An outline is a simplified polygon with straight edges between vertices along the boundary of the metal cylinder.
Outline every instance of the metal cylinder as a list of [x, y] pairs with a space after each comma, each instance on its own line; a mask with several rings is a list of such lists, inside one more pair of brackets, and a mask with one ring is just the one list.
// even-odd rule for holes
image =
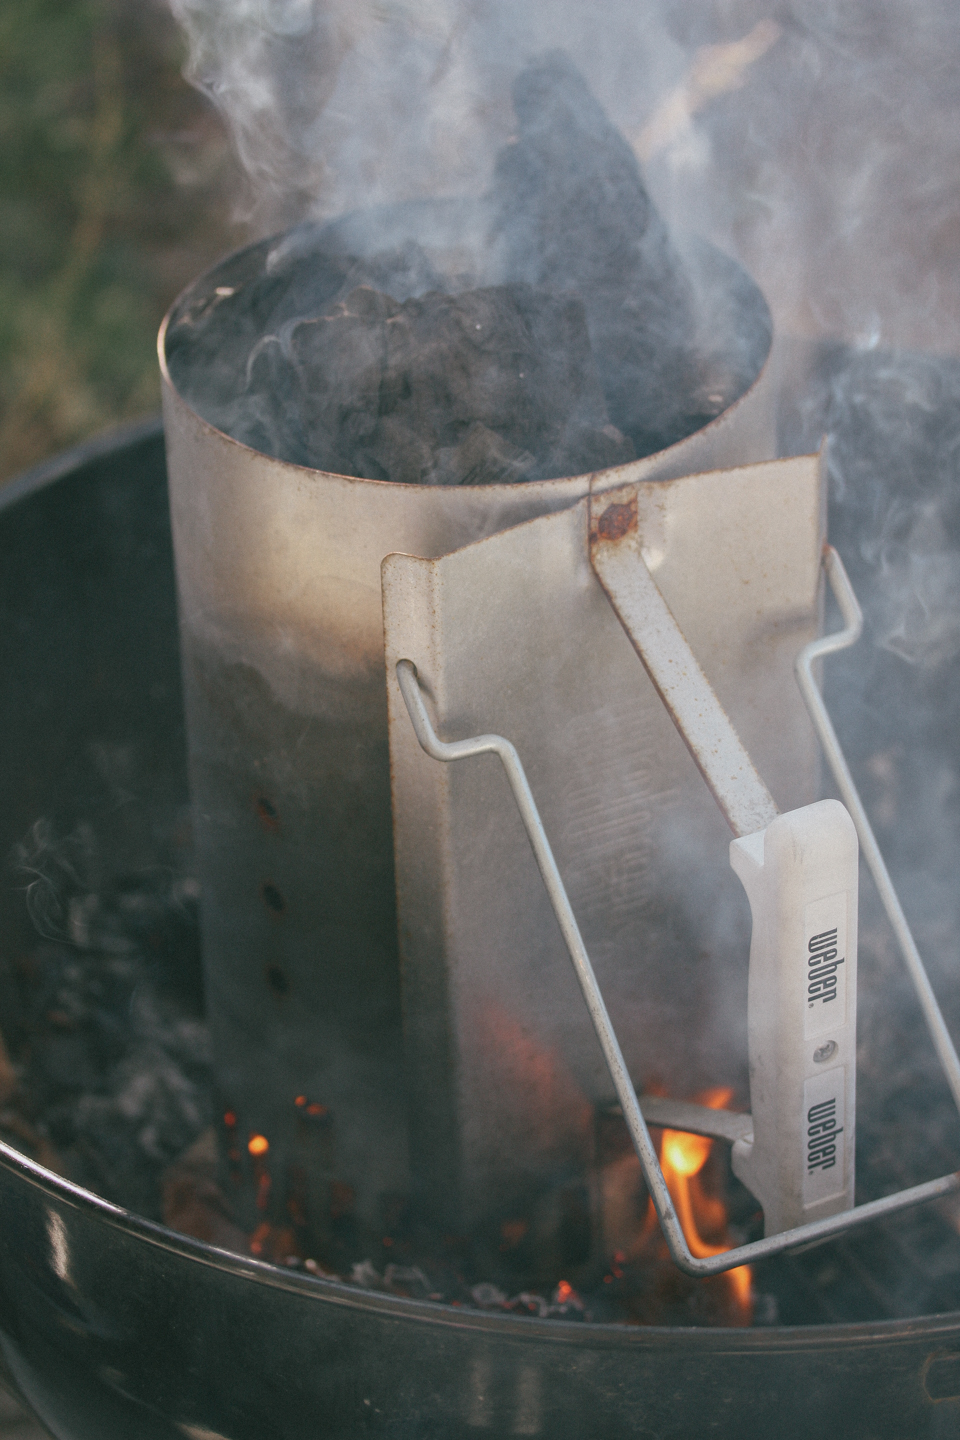
[[[508, 485], [437, 487], [395, 484], [324, 473], [273, 459], [238, 443], [199, 417], [170, 375], [167, 341], [224, 287], [237, 288], [262, 272], [272, 242], [261, 242], [226, 259], [192, 285], [171, 308], [159, 338], [184, 672], [191, 781], [200, 881], [206, 982], [223, 1107], [235, 1117], [234, 1146], [242, 1154], [251, 1135], [266, 1136], [270, 1149], [254, 1161], [261, 1210], [278, 1218], [305, 1184], [333, 1231], [377, 1224], [388, 1197], [408, 1186], [380, 566], [390, 551], [436, 557], [531, 518], [572, 506], [588, 492], [590, 476]], [[774, 456], [776, 444], [774, 365], [764, 345], [757, 376], [744, 394], [711, 424], [668, 449], [610, 472], [610, 484], [663, 479]], [[709, 252], [721, 342], [741, 356], [769, 319], [763, 299], [740, 268], [714, 251]], [[423, 238], [423, 218], [437, 215], [422, 207], [397, 211], [387, 228]], [[347, 221], [340, 227], [346, 243], [382, 245], [383, 231]], [[443, 246], [456, 246], [453, 211], [443, 208]]]

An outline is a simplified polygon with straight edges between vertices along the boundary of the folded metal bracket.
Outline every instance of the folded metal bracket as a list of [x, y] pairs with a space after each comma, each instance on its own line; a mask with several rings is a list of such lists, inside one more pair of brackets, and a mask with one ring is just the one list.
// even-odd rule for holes
[[736, 837], [761, 831], [777, 817], [778, 809], [669, 608], [640, 551], [637, 489], [633, 486], [590, 498], [590, 555], [592, 567], [667, 710]]
[[[730, 1005], [742, 988], [746, 943], [731, 964], [715, 963], [733, 926], [750, 934], [731, 879], [723, 816], [591, 565], [589, 495], [571, 508], [529, 521], [433, 559], [396, 553], [383, 560], [382, 581], [405, 1047], [409, 1063], [412, 1173], [457, 1233], [530, 1208], [563, 1174], [586, 1173], [594, 1150], [593, 1108], [613, 1100], [606, 1064], [582, 1009], [566, 949], [508, 787], [493, 779], [493, 758], [451, 767], [427, 759], [412, 730], [394, 669], [403, 656], [413, 661], [438, 735], [455, 738], [491, 730], [509, 738], [520, 754], [635, 1085], [655, 1073], [675, 1096], [711, 1085], [726, 1047]], [[822, 466], [815, 455], [659, 483], [632, 483], [648, 565], [753, 763], [785, 809], [808, 804], [820, 794], [822, 757], [792, 672], [798, 648], [821, 633]], [[677, 1035], [697, 1035], [694, 1050], [676, 1044]]]
[[[449, 743], [438, 739], [426, 709], [412, 661], [400, 658], [396, 670], [399, 686], [418, 740], [425, 753], [445, 763], [488, 753], [497, 754], [503, 765], [570, 957], [672, 1258], [682, 1271], [699, 1279], [842, 1233], [846, 1230], [960, 1189], [960, 1173], [953, 1173], [866, 1204], [822, 1217], [713, 1256], [698, 1258], [691, 1253], [670, 1196], [644, 1116], [645, 1109], [652, 1123], [668, 1123], [650, 1103], [653, 1097], [637, 1097], [562, 880], [517, 752], [504, 736], [484, 735]], [[809, 644], [797, 660], [797, 677], [805, 700], [901, 946], [955, 1098], [960, 1106], [960, 1063], [895, 894], [812, 673], [812, 664], [820, 657], [847, 647], [858, 638], [862, 621], [856, 600], [837, 553], [827, 547], [824, 558], [826, 572], [847, 625], [844, 631]], [[721, 744], [712, 745], [707, 735], [695, 757], [705, 775], [713, 773], [715, 794], [727, 785], [724, 766], [731, 752]], [[749, 823], [751, 813], [765, 825], [765, 789], [757, 776], [760, 789], [753, 792], [759, 807], [743, 816], [734, 808], [737, 825]], [[657, 685], [677, 702], [677, 688], [668, 670]], [[629, 504], [622, 519], [607, 521], [611, 530], [630, 525]], [[721, 1138], [746, 1141], [745, 1116], [738, 1135], [722, 1133]], [[718, 1134], [714, 1115], [714, 1128], [701, 1133]]]

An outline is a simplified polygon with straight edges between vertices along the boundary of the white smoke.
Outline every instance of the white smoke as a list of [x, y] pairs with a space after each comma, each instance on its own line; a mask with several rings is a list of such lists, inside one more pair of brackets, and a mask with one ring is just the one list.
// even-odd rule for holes
[[937, 501], [926, 501], [916, 506], [910, 517], [908, 530], [903, 539], [880, 548], [879, 637], [881, 645], [913, 664], [932, 669], [960, 654], [960, 556], [952, 545]]
[[[169, 0], [190, 39], [189, 75], [225, 116], [249, 183], [243, 204], [253, 232], [416, 196], [484, 192], [495, 156], [513, 130], [510, 83], [526, 61], [544, 49], [565, 48], [641, 160], [652, 197], [674, 227], [697, 231], [743, 261], [768, 296], [779, 334], [848, 346], [826, 387], [800, 399], [802, 449], [815, 449], [824, 429], [832, 433], [833, 532], [855, 574], [874, 642], [827, 668], [845, 737], [876, 749], [858, 754], [863, 776], [893, 774], [904, 798], [889, 825], [877, 806], [881, 840], [931, 966], [957, 992], [958, 772], [952, 715], [960, 698], [960, 421], [960, 366], [930, 357], [960, 355], [960, 7], [955, 0], [605, 0], [601, 6], [585, 0], [295, 0]], [[903, 1041], [892, 1019], [889, 1042], [875, 1044], [884, 1066]], [[890, 1081], [877, 1071], [875, 1113]]]
[[[513, 121], [509, 85], [524, 61], [546, 48], [568, 48], [617, 124], [626, 116], [636, 129], [651, 100], [682, 74], [684, 51], [667, 36], [653, 4], [639, 0], [625, 26], [599, 27], [587, 5], [553, 0], [526, 9], [493, 0], [199, 0], [169, 0], [189, 42], [187, 78], [210, 97], [226, 121], [250, 188], [240, 204], [256, 232], [304, 218], [323, 218], [355, 207], [431, 194], [474, 192], [487, 186], [494, 154], [509, 134]], [[651, 80], [651, 71], [667, 59], [665, 76]], [[633, 96], [646, 96], [637, 108]]]
[[[563, 47], [572, 55], [602, 104], [636, 150], [654, 200], [675, 228], [698, 231], [743, 261], [767, 295], [779, 334], [812, 339], [835, 338], [862, 350], [960, 353], [960, 6], [941, 0], [610, 0], [599, 11], [584, 0], [543, 0], [521, 7], [503, 0], [169, 0], [189, 40], [188, 77], [209, 96], [227, 121], [248, 185], [238, 203], [255, 234], [364, 207], [426, 195], [481, 193], [489, 184], [494, 157], [514, 126], [509, 86], [523, 62], [546, 48]], [[960, 557], [935, 520], [942, 502], [927, 491], [913, 518], [888, 496], [888, 516], [874, 515], [873, 565], [882, 571], [884, 598], [875, 636], [906, 660], [934, 666], [960, 649]], [[889, 376], [874, 407], [876, 433], [888, 431]], [[910, 415], [912, 371], [908, 365], [894, 409]], [[956, 481], [952, 463], [942, 477], [943, 495]]]
[[[677, 184], [678, 203], [740, 255], [769, 295], [781, 327], [795, 334], [839, 336], [853, 343], [955, 351], [960, 347], [960, 224], [960, 135], [956, 63], [960, 47], [960, 9], [945, 0], [790, 0], [781, 6], [737, 6], [739, 15], [775, 18], [781, 35], [747, 71], [742, 86], [716, 99], [692, 120], [703, 147], [698, 186], [681, 177]], [[715, 16], [720, 7], [693, 7], [693, 13]], [[688, 41], [711, 33], [687, 28]]]
[[509, 84], [524, 61], [545, 48], [567, 48], [613, 120], [636, 146], [656, 201], [673, 222], [698, 230], [742, 258], [768, 294], [781, 330], [952, 352], [960, 347], [960, 153], [956, 64], [960, 49], [960, 7], [943, 0], [610, 0], [599, 10], [583, 0], [545, 0], [524, 6], [485, 0], [169, 0], [189, 40], [188, 75], [224, 114], [249, 183], [241, 204], [255, 232], [383, 201], [484, 189], [494, 154], [512, 129]]

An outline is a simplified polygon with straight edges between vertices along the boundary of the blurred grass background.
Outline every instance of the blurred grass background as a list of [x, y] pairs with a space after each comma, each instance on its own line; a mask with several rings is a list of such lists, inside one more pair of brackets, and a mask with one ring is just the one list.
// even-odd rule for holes
[[[114, 423], [151, 413], [160, 406], [155, 334], [167, 306], [183, 286], [220, 254], [245, 238], [230, 219], [236, 170], [216, 113], [181, 79], [182, 38], [162, 0], [0, 0], [0, 481]], [[0, 1436], [14, 1440], [42, 1440], [43, 1431], [0, 1389]]]
[[236, 170], [216, 113], [182, 80], [182, 38], [162, 0], [0, 0], [0, 480], [114, 423], [150, 413], [160, 405], [155, 340], [162, 314], [182, 287], [215, 258], [244, 239], [230, 217]]

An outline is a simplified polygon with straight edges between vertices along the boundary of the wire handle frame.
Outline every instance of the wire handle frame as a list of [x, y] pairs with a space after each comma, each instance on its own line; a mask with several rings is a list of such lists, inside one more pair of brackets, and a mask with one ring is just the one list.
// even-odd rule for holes
[[[447, 743], [438, 737], [426, 709], [414, 662], [401, 658], [396, 665], [397, 681], [419, 744], [432, 759], [448, 763], [492, 753], [500, 757], [604, 1056], [610, 1077], [673, 1261], [685, 1274], [702, 1279], [795, 1248], [824, 1240], [856, 1227], [960, 1190], [960, 1173], [952, 1173], [828, 1217], [702, 1259], [692, 1254], [677, 1215], [642, 1110], [538, 810], [517, 751], [508, 739], [490, 733]], [[846, 624], [844, 629], [806, 645], [798, 657], [795, 668], [800, 689], [840, 792], [857, 829], [861, 848], [895, 932], [956, 1103], [960, 1109], [960, 1063], [813, 674], [815, 661], [853, 645], [862, 633], [862, 613], [837, 551], [826, 545], [823, 557], [824, 569]]]
[[823, 554], [823, 565], [846, 628], [808, 644], [800, 653], [794, 666], [798, 683], [838, 789], [857, 830], [862, 855], [874, 881], [912, 981], [937, 1054], [956, 1105], [960, 1111], [960, 1062], [922, 961], [813, 673], [814, 662], [851, 646], [860, 638], [863, 626], [863, 614], [838, 552], [827, 544]]

